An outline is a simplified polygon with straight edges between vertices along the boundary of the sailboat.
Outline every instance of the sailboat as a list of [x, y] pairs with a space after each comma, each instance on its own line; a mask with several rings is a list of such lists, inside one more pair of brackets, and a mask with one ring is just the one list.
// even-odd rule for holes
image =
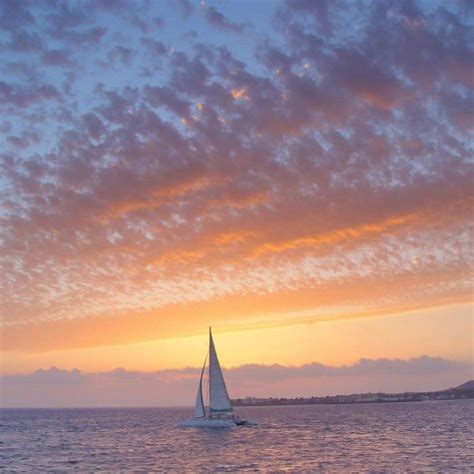
[[[230, 399], [227, 390], [215, 347], [212, 335], [212, 331], [209, 327], [209, 352], [201, 371], [196, 400], [194, 418], [181, 421], [177, 426], [184, 427], [229, 427], [257, 425], [255, 421], [246, 420], [234, 415]], [[207, 360], [209, 360], [208, 371], [208, 388], [209, 400], [207, 410], [204, 403], [203, 390], [203, 379], [205, 372]]]

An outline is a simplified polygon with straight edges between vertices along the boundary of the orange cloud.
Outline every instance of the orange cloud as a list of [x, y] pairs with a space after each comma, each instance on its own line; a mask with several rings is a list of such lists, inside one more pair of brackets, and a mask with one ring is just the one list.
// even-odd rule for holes
[[277, 253], [303, 247], [312, 247], [324, 244], [334, 244], [347, 239], [357, 239], [372, 234], [381, 234], [393, 228], [399, 227], [414, 221], [420, 217], [420, 213], [413, 213], [404, 216], [392, 217], [380, 222], [376, 224], [369, 224], [351, 228], [346, 228], [313, 237], [305, 237], [293, 239], [284, 242], [276, 243], [266, 243], [255, 249], [255, 255], [261, 255], [267, 253]]
[[167, 185], [152, 189], [146, 197], [129, 200], [113, 202], [108, 207], [98, 218], [99, 221], [106, 222], [107, 220], [120, 218], [129, 213], [149, 209], [154, 209], [162, 205], [167, 202], [185, 195], [194, 193], [210, 187], [214, 180], [208, 177], [199, 177], [188, 182], [184, 182], [173, 185]]
[[256, 231], [240, 230], [242, 231], [230, 232], [225, 232], [218, 235], [214, 238], [215, 244], [221, 245], [225, 245], [231, 243], [242, 243], [254, 238], [259, 237], [260, 233]]
[[231, 94], [234, 99], [240, 99], [247, 100], [249, 99], [246, 88], [242, 88], [235, 88], [231, 90]]
[[[5, 326], [1, 331], [2, 349], [30, 352], [123, 344], [190, 336], [202, 334], [203, 328], [217, 324], [222, 331], [277, 327], [319, 321], [331, 321], [393, 314], [416, 309], [471, 301], [471, 288], [456, 281], [460, 274], [456, 271], [442, 275], [436, 272], [426, 272], [420, 275], [409, 272], [393, 277], [369, 276], [355, 280], [349, 279], [292, 289], [281, 288], [278, 292], [256, 292], [249, 288], [243, 293], [217, 296], [201, 301], [193, 301], [163, 305], [151, 310], [132, 310], [94, 314], [81, 318]], [[328, 315], [328, 310], [335, 305], [349, 307], [344, 311], [336, 310]], [[312, 314], [300, 315], [309, 310]], [[361, 303], [366, 309], [360, 309]]]

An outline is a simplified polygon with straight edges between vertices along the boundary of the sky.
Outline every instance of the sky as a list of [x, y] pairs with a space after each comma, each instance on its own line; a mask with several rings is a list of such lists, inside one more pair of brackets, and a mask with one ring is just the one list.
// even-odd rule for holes
[[207, 351], [207, 327], [213, 326], [217, 349], [229, 380], [231, 396], [300, 396], [375, 390], [442, 389], [474, 377], [473, 256], [473, 11], [469, 1], [337, 0], [245, 1], [137, 0], [49, 1], [5, 0], [0, 3], [0, 283], [2, 404], [6, 406], [151, 405], [192, 404], [197, 371]]

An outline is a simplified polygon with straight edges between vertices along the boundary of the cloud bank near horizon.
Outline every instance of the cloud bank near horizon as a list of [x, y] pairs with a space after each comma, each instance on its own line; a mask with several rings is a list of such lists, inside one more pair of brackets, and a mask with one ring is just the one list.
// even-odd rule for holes
[[[298, 367], [276, 365], [249, 364], [224, 370], [231, 397], [260, 396], [288, 397], [329, 395], [368, 392], [394, 392], [436, 390], [448, 388], [472, 378], [474, 371], [472, 363], [457, 362], [437, 357], [422, 356], [406, 360], [394, 359], [362, 359], [351, 365], [335, 367], [317, 363], [306, 364]], [[2, 407], [81, 406], [188, 406], [192, 404], [201, 368], [170, 369], [152, 372], [129, 371], [123, 368], [97, 373], [84, 373], [77, 369], [63, 370], [54, 367], [47, 370], [39, 370], [30, 374], [2, 376], [1, 381]]]

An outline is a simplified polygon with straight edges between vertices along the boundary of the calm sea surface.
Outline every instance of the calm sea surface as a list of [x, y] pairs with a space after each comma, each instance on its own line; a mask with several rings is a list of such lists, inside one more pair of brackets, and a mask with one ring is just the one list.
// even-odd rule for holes
[[176, 422], [192, 414], [190, 409], [61, 409], [1, 410], [0, 470], [5, 471], [114, 471], [282, 471], [373, 472], [474, 472], [474, 402], [466, 400], [459, 401], [327, 406], [238, 408], [237, 412], [259, 421], [260, 426], [228, 429], [185, 429], [176, 427]]

